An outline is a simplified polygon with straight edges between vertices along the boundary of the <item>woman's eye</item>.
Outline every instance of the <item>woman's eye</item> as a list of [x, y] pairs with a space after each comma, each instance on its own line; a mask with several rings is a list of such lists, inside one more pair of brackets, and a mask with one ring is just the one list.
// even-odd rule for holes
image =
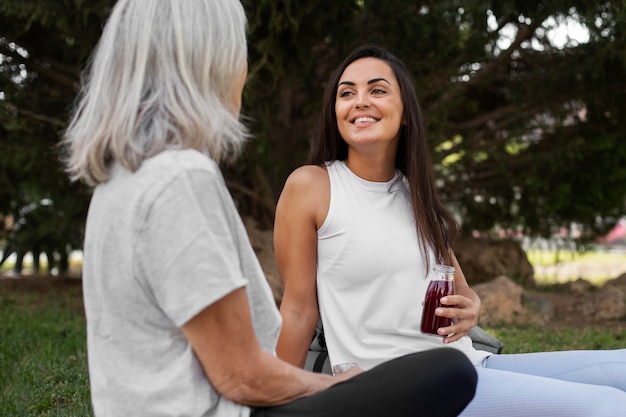
[[372, 93], [377, 95], [381, 94], [385, 94], [387, 92], [384, 89], [380, 88], [376, 88], [372, 90]]
[[339, 92], [339, 97], [344, 97], [348, 96], [352, 94], [352, 92], [348, 90], [344, 90], [344, 91]]

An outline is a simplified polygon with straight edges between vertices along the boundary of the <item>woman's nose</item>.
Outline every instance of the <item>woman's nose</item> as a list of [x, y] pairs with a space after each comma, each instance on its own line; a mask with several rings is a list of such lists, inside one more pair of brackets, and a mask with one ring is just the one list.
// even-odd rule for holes
[[355, 107], [358, 108], [365, 108], [369, 107], [370, 103], [368, 94], [359, 94], [355, 103]]

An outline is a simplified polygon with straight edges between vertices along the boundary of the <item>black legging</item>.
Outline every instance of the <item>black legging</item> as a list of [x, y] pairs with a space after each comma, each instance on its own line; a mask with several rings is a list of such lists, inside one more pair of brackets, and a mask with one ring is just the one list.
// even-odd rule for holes
[[477, 381], [476, 371], [464, 354], [453, 348], [440, 348], [408, 355], [387, 362], [316, 394], [284, 405], [264, 408], [252, 408], [251, 417], [422, 417], [450, 417], [457, 416], [473, 398]]

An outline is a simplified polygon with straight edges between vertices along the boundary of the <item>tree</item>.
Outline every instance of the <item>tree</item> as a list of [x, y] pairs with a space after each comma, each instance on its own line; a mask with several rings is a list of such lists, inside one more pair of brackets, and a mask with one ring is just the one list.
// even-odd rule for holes
[[[333, 3], [318, 1], [304, 7], [294, 2], [259, 1], [253, 11], [253, 46], [259, 50], [264, 71], [270, 71], [270, 90], [255, 89], [253, 100], [269, 110], [256, 120], [274, 127], [271, 131], [263, 126], [256, 130], [272, 137], [261, 136], [262, 149], [275, 149], [275, 155], [265, 151], [272, 184], [280, 184], [284, 163], [295, 163], [282, 152], [304, 154], [313, 129], [324, 82], [333, 66], [356, 44], [377, 43], [390, 49], [406, 61], [415, 76], [418, 93], [426, 117], [433, 158], [440, 174], [442, 195], [462, 220], [464, 232], [520, 227], [528, 234], [548, 235], [575, 222], [585, 225], [588, 239], [606, 230], [625, 210], [626, 183], [624, 127], [619, 93], [624, 91], [622, 80], [625, 68], [624, 27], [626, 20], [623, 1], [613, 2], [430, 1], [412, 2], [392, 0]], [[570, 19], [588, 27], [590, 39], [585, 44], [572, 42], [560, 48], [549, 39], [550, 26]], [[275, 15], [281, 16], [277, 24], [255, 25], [257, 21], [268, 22]], [[505, 33], [513, 37], [506, 47], [499, 42]]]
[[[67, 121], [67, 112], [76, 93], [81, 67], [99, 35], [102, 22], [114, 1], [73, 2], [13, 2], [5, 1], [0, 4], [0, 136], [0, 213], [16, 222], [36, 220], [37, 228], [27, 225], [14, 225], [11, 230], [0, 230], [18, 252], [18, 258], [26, 248], [33, 250], [44, 244], [48, 252], [54, 251], [64, 265], [69, 250], [79, 248], [82, 243], [82, 230], [90, 191], [80, 184], [69, 184], [59, 161], [56, 147], [61, 132]], [[46, 207], [46, 202], [50, 203], [51, 215], [22, 217], [20, 213], [30, 207]], [[44, 212], [40, 208], [33, 213]]]
[[[249, 19], [250, 73], [244, 96], [244, 110], [255, 136], [236, 165], [225, 167], [227, 182], [243, 214], [255, 216], [264, 226], [271, 226], [276, 198], [289, 171], [303, 163], [316, 127], [322, 92], [332, 70], [355, 45], [372, 42], [388, 48], [405, 61], [412, 71], [427, 124], [428, 138], [445, 202], [459, 215], [465, 233], [503, 228], [521, 228], [525, 233], [547, 235], [574, 222], [583, 225], [588, 239], [607, 230], [626, 210], [626, 123], [623, 117], [624, 76], [626, 71], [625, 1], [451, 1], [359, 0], [338, 2], [329, 0], [243, 0]], [[0, 0], [0, 141], [0, 213], [11, 213], [36, 199], [66, 200], [84, 208], [76, 213], [80, 225], [90, 190], [67, 182], [54, 154], [54, 146], [67, 120], [67, 111], [75, 95], [80, 73], [114, 1], [52, 0], [45, 2], [15, 2]], [[569, 21], [576, 21], [588, 29], [589, 41], [556, 46], [550, 37], [550, 26]]]

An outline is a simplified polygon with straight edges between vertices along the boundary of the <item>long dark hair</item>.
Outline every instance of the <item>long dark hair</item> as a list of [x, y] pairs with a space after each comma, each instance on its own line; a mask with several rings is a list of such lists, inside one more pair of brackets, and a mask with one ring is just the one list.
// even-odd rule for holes
[[326, 161], [343, 160], [347, 158], [348, 146], [339, 133], [335, 111], [336, 95], [340, 78], [348, 66], [354, 61], [369, 57], [382, 60], [390, 66], [400, 86], [404, 117], [406, 124], [402, 124], [395, 162], [395, 166], [406, 178], [409, 184], [411, 201], [415, 219], [417, 236], [421, 244], [427, 268], [430, 264], [427, 249], [432, 248], [438, 261], [452, 266], [450, 250], [458, 230], [458, 226], [454, 218], [441, 202], [437, 194], [433, 171], [432, 162], [426, 142], [422, 115], [415, 91], [412, 78], [405, 64], [398, 58], [389, 52], [376, 46], [366, 45], [352, 51], [336, 69], [329, 80], [324, 94], [320, 122], [319, 136], [314, 138], [308, 160], [309, 164], [321, 165]]

